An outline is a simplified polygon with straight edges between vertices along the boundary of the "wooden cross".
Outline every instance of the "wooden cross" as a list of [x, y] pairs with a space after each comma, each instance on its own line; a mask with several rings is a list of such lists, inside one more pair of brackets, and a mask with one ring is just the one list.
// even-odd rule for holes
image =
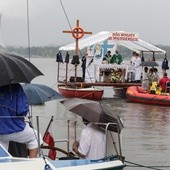
[[[63, 33], [72, 33], [72, 36], [75, 38], [76, 42], [75, 55], [78, 56], [79, 47], [78, 42], [78, 40], [82, 38], [84, 35], [85, 34], [92, 34], [92, 32], [87, 32], [82, 29], [79, 25], [79, 20], [77, 20], [76, 27], [71, 31], [63, 31]], [[77, 64], [75, 64], [75, 73], [74, 82], [76, 82], [77, 72]]]
[[76, 41], [75, 55], [78, 55], [78, 51], [79, 47], [78, 44], [78, 40], [82, 38], [84, 35], [85, 34], [92, 34], [92, 32], [87, 32], [82, 29], [79, 25], [79, 20], [77, 20], [76, 27], [71, 31], [63, 31], [63, 33], [72, 33], [72, 35], [76, 40]]

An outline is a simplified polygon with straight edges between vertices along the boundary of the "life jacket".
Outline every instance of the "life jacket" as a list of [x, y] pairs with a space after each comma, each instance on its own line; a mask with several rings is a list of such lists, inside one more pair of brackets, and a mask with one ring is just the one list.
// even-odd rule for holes
[[161, 89], [159, 87], [157, 82], [152, 82], [150, 86], [150, 94], [161, 94]]

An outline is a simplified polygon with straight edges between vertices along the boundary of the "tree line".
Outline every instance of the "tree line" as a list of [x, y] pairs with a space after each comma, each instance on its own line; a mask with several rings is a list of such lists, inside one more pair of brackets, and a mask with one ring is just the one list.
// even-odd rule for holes
[[[39, 47], [31, 47], [30, 50], [31, 56], [36, 57], [48, 57], [55, 58], [57, 53], [59, 52], [59, 47], [61, 46], [41, 46]], [[23, 56], [27, 57], [29, 53], [29, 51], [28, 47], [19, 47], [7, 46], [7, 50], [10, 52], [19, 54]], [[130, 58], [132, 55], [132, 51], [128, 49], [127, 48], [122, 46], [118, 46], [119, 51], [122, 55], [122, 56], [126, 58]], [[167, 58], [170, 58], [170, 46], [160, 45], [156, 45], [157, 47], [162, 49], [166, 51], [167, 53]], [[80, 57], [80, 59], [86, 50], [87, 49], [85, 49], [79, 53]], [[69, 51], [70, 56], [71, 59], [74, 54], [74, 51]], [[156, 57], [158, 60], [163, 58], [161, 57], [163, 56], [158, 55]], [[65, 55], [65, 52], [62, 52], [64, 58]]]

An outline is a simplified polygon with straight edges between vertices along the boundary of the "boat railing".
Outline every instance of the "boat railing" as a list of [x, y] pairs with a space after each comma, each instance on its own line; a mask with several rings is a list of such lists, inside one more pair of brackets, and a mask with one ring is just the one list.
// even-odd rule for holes
[[[91, 122], [97, 125], [99, 125], [103, 130], [105, 134], [105, 153], [105, 157], [109, 156], [109, 155], [113, 155], [117, 156], [120, 160], [122, 159], [121, 142], [119, 127], [117, 123], [113, 123], [111, 122], [107, 123]], [[66, 131], [67, 137], [65, 138], [54, 140], [55, 144], [54, 148], [52, 148], [62, 152], [67, 155], [69, 156], [70, 150], [70, 120], [67, 120], [67, 133]], [[63, 152], [63, 150], [57, 147], [57, 143], [66, 143], [67, 145], [65, 152]], [[77, 137], [77, 131], [76, 122], [78, 121], [74, 121], [74, 128], [73, 126], [74, 132], [74, 139], [71, 139], [75, 141]], [[109, 141], [109, 143], [114, 145], [113, 146], [112, 151], [110, 149], [108, 150], [109, 147], [107, 145], [107, 140]], [[37, 130], [39, 134], [39, 122], [38, 117], [40, 116], [37, 116]], [[43, 146], [45, 145], [41, 146], [40, 147], [40, 148], [45, 149], [52, 149], [47, 146]], [[116, 136], [118, 137], [114, 136], [113, 138], [112, 134], [113, 135], [110, 130], [110, 129], [114, 128], [114, 135], [118, 135]], [[111, 153], [108, 154], [107, 151], [111, 151]], [[108, 140], [109, 137], [111, 140], [110, 141]], [[110, 142], [111, 141], [113, 143], [110, 143]], [[38, 140], [40, 143], [39, 139]], [[115, 141], [116, 139], [116, 143]], [[115, 150], [115, 154], [114, 152]], [[111, 138], [110, 137], [111, 135]]]
[[58, 143], [66, 143], [67, 145], [67, 151], [69, 154], [69, 140], [67, 139], [61, 139], [57, 140], [54, 140], [55, 144]]
[[104, 124], [105, 128], [104, 131], [105, 129], [105, 156], [106, 158], [108, 153], [107, 152], [107, 147], [108, 133], [110, 127], [112, 126], [116, 126], [116, 132], [118, 136], [118, 140], [119, 154], [116, 146], [116, 144], [113, 137], [112, 138], [114, 147], [117, 155], [120, 159], [121, 160], [123, 160], [124, 159], [122, 155], [121, 140], [120, 135], [120, 131], [117, 123], [108, 122], [110, 123], [93, 123], [97, 125], [102, 125], [102, 128]]
[[[75, 69], [74, 65], [66, 63], [58, 63], [57, 79], [57, 82], [61, 82], [65, 83], [68, 82], [70, 77], [73, 76], [74, 78]], [[80, 69], [81, 67], [79, 66], [78, 65], [77, 70], [80, 75], [81, 69]]]

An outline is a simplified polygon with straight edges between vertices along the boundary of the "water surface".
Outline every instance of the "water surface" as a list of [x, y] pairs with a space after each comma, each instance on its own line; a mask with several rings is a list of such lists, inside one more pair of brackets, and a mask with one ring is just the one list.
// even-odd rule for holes
[[[111, 99], [105, 99], [100, 102], [106, 105], [112, 110], [118, 114], [123, 120], [125, 127], [123, 131], [123, 141], [122, 145], [123, 149], [123, 154], [126, 158], [126, 160], [135, 163], [148, 166], [170, 166], [170, 160], [169, 162], [170, 152], [170, 112], [169, 107], [156, 106], [133, 103], [128, 102], [126, 99], [113, 98]], [[82, 126], [81, 118], [67, 111], [61, 103], [57, 100], [49, 102], [42, 106], [32, 106], [33, 120], [35, 125], [36, 116], [40, 116], [40, 130], [43, 135], [48, 124], [49, 116], [54, 116], [54, 127], [53, 125], [55, 139], [67, 138], [67, 120], [70, 119], [71, 121], [70, 126], [71, 130], [70, 135], [71, 140], [74, 141], [74, 121], [77, 120], [77, 133], [81, 132]], [[37, 66], [44, 74], [46, 76], [41, 76], [32, 81], [35, 83], [40, 83], [45, 84], [57, 90], [57, 64], [54, 59], [45, 59], [39, 58], [37, 59], [31, 59], [31, 62]], [[124, 168], [128, 170], [148, 169], [149, 168], [129, 167]], [[112, 88], [108, 88], [106, 92], [112, 96]], [[170, 169], [170, 167], [165, 168], [158, 168], [161, 169]]]

